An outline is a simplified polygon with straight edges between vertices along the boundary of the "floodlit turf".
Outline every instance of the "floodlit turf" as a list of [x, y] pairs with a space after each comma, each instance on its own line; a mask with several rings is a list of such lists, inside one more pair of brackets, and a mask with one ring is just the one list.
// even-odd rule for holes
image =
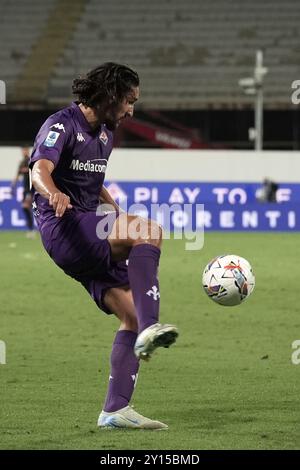
[[[106, 388], [111, 343], [118, 325], [116, 320], [100, 312], [83, 288], [58, 269], [43, 250], [39, 240], [27, 240], [21, 232], [0, 233], [1, 286], [0, 293], [0, 339], [5, 341], [7, 349], [7, 365], [0, 365], [0, 449], [281, 449], [300, 449], [300, 422], [299, 399], [300, 367], [291, 363], [292, 341], [300, 339], [299, 282], [300, 234], [206, 234], [204, 250], [197, 252], [186, 252], [182, 241], [165, 241], [160, 268], [161, 290], [161, 320], [177, 324], [180, 330], [178, 342], [168, 350], [158, 350], [150, 362], [142, 365], [133, 404], [139, 413], [169, 423], [169, 430], [162, 432], [141, 431], [97, 430], [96, 423]], [[256, 276], [256, 289], [246, 303], [238, 307], [219, 307], [207, 298], [201, 287], [202, 269], [209, 259], [218, 254], [231, 252], [239, 254], [252, 262]]]

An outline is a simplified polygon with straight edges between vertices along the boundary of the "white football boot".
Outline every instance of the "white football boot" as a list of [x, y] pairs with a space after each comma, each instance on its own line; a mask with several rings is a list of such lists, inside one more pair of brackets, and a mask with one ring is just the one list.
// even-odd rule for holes
[[138, 336], [135, 343], [134, 350], [135, 354], [138, 359], [148, 360], [151, 356], [151, 355], [157, 347], [163, 347], [167, 348], [176, 341], [178, 334], [178, 330], [176, 326], [168, 324], [155, 323], [141, 332]]
[[101, 428], [108, 429], [116, 428], [121, 429], [140, 429], [163, 430], [168, 429], [167, 425], [161, 422], [152, 420], [137, 413], [131, 406], [127, 406], [115, 412], [109, 412], [101, 411], [98, 421], [97, 426]]

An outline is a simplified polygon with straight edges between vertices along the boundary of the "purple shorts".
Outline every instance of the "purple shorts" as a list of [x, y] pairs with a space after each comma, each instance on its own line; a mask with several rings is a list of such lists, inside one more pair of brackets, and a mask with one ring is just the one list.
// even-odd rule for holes
[[[78, 281], [84, 286], [98, 306], [102, 310], [108, 314], [112, 313], [105, 305], [103, 301], [105, 293], [109, 289], [114, 287], [129, 286], [127, 267], [126, 261], [118, 262], [111, 261], [111, 248], [107, 238], [112, 229], [112, 225], [118, 216], [117, 212], [99, 216], [95, 212], [75, 213], [71, 211], [65, 213], [61, 219], [52, 220], [52, 224], [44, 223], [40, 228], [43, 243], [48, 253], [55, 262], [65, 273]], [[101, 238], [99, 238], [99, 221], [103, 229], [101, 234]]]

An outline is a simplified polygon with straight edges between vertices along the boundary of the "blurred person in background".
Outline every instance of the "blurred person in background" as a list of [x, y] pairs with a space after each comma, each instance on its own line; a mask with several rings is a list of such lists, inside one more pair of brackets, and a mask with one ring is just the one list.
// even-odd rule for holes
[[27, 238], [34, 238], [35, 236], [33, 217], [32, 208], [32, 192], [30, 186], [29, 166], [30, 156], [30, 151], [29, 147], [22, 147], [21, 150], [23, 158], [22, 159], [18, 166], [17, 173], [15, 178], [12, 183], [12, 190], [14, 194], [16, 187], [19, 180], [22, 179], [23, 189], [23, 197], [22, 206], [28, 230], [26, 234]]
[[277, 201], [276, 197], [276, 193], [279, 187], [279, 185], [271, 180], [267, 178], [266, 177], [263, 181], [262, 187], [257, 191], [256, 196], [257, 200], [260, 202], [267, 202], [276, 203]]

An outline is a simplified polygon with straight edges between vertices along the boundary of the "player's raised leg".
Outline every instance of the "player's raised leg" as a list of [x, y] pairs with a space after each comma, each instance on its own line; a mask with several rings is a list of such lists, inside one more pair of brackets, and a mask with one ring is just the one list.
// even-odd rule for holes
[[160, 297], [158, 277], [158, 268], [160, 256], [160, 249], [162, 242], [162, 229], [156, 222], [127, 214], [121, 214], [115, 222], [112, 232], [108, 238], [111, 248], [113, 259], [117, 261], [128, 258], [128, 276], [133, 295], [134, 303], [137, 314], [138, 328], [138, 336], [135, 345], [135, 353], [138, 358], [147, 360], [158, 346], [169, 347], [176, 339], [178, 335], [178, 331], [176, 327], [168, 324], [162, 326], [159, 322], [159, 309]]
[[139, 414], [129, 405], [137, 381], [139, 366], [139, 362], [134, 352], [134, 346], [137, 336], [137, 322], [135, 309], [132, 294], [130, 289], [120, 288], [112, 288], [107, 291], [104, 298], [105, 306], [112, 312], [114, 312], [121, 322], [120, 328], [116, 335], [112, 348], [111, 359], [111, 366], [109, 380], [108, 390], [104, 406], [98, 420], [98, 426], [102, 428], [122, 428], [155, 429], [167, 429], [166, 425], [158, 421], [154, 421]]

